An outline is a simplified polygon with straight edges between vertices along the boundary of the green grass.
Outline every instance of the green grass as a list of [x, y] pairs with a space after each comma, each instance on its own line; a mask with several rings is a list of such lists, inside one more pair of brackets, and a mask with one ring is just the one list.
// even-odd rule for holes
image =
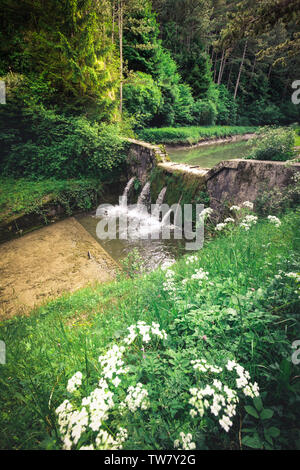
[[300, 127], [297, 127], [295, 130], [296, 134], [295, 141], [295, 146], [300, 146]]
[[[299, 214], [289, 213], [282, 220], [282, 224], [278, 229], [267, 221], [260, 222], [248, 232], [237, 229], [230, 236], [222, 235], [207, 243], [193, 263], [187, 264], [184, 258], [174, 265], [176, 291], [179, 297], [175, 302], [163, 286], [167, 274], [160, 270], [142, 276], [92, 288], [86, 288], [46, 304], [27, 317], [15, 318], [1, 323], [0, 338], [6, 342], [7, 365], [0, 365], [1, 424], [0, 448], [19, 449], [51, 448], [60, 446], [54, 409], [69, 396], [66, 389], [67, 380], [78, 370], [84, 373], [84, 396], [96, 385], [100, 374], [97, 357], [126, 335], [126, 328], [140, 320], [148, 323], [157, 322], [167, 331], [168, 339], [165, 345], [145, 345], [145, 360], [137, 342], [131, 347], [128, 359], [133, 368], [128, 380], [139, 381], [147, 385], [153, 406], [149, 412], [138, 411], [126, 416], [125, 424], [131, 434], [124, 448], [154, 449], [171, 448], [180, 431], [191, 432], [198, 448], [239, 448], [239, 416], [229, 434], [217, 427], [211, 419], [189, 418], [188, 391], [194, 380], [194, 372], [190, 365], [190, 359], [205, 357], [213, 363], [220, 363], [229, 357], [234, 357], [250, 372], [253, 379], [259, 383], [264, 404], [274, 411], [273, 419], [256, 423], [241, 404], [239, 414], [245, 427], [257, 429], [258, 436], [264, 436], [263, 428], [268, 422], [280, 430], [280, 436], [273, 443], [274, 448], [294, 448], [299, 446], [299, 380], [294, 378], [300, 373], [290, 362], [292, 341], [300, 339], [299, 320], [299, 297], [294, 280], [282, 274], [280, 278], [274, 278], [281, 270], [285, 273], [299, 269], [299, 239], [295, 234], [299, 233]], [[188, 279], [200, 267], [209, 272], [208, 279], [202, 288], [197, 281], [190, 281], [184, 289], [181, 280]], [[122, 422], [120, 415], [116, 413], [109, 426]]]
[[249, 133], [254, 133], [257, 129], [256, 127], [244, 126], [190, 126], [188, 127], [182, 127], [174, 128], [170, 127], [162, 128], [154, 128], [144, 129], [138, 134], [139, 138], [145, 141], [158, 144], [175, 144], [188, 145], [197, 143], [203, 140], [230, 137], [236, 135], [243, 135]]
[[101, 188], [99, 182], [89, 179], [67, 180], [46, 179], [37, 181], [23, 178], [18, 179], [6, 178], [0, 178], [0, 223], [4, 223], [10, 219], [17, 217], [24, 214], [42, 212], [45, 204], [54, 203], [61, 204], [66, 210], [68, 214], [72, 213], [73, 208], [86, 209], [91, 209], [97, 197], [97, 194]]

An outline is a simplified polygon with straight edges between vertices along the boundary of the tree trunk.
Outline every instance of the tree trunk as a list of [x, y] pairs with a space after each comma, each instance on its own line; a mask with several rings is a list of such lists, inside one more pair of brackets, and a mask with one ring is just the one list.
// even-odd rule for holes
[[268, 75], [268, 79], [269, 81], [270, 77], [272, 69], [272, 63], [269, 68]]
[[123, 106], [123, 0], [118, 0], [118, 18], [119, 34], [119, 38], [120, 60], [120, 108], [119, 106], [120, 113], [122, 116]]
[[220, 85], [222, 77], [223, 71], [223, 67], [225, 52], [224, 48], [222, 51], [222, 55], [220, 65], [219, 71], [217, 84]]
[[227, 85], [227, 89], [229, 89], [230, 82], [232, 71], [233, 66], [232, 61], [231, 63], [228, 76]]
[[115, 1], [113, 0], [112, 7], [112, 44], [114, 44], [114, 40], [115, 24]]
[[234, 97], [234, 101], [236, 98], [239, 86], [241, 74], [245, 58], [247, 48], [247, 44], [248, 40], [247, 39], [244, 48], [242, 60], [240, 66], [239, 71], [235, 88]]
[[214, 74], [213, 81], [216, 82], [216, 73], [217, 67], [218, 55], [216, 51], [216, 53], [214, 67]]

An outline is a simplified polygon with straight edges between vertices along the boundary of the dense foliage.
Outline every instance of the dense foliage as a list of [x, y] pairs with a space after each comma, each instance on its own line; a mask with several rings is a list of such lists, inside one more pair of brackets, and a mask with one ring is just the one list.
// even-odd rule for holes
[[295, 141], [295, 134], [293, 129], [289, 128], [266, 128], [259, 131], [256, 137], [250, 141], [250, 144], [255, 146], [254, 147], [248, 158], [257, 160], [282, 161], [291, 160], [296, 155], [293, 149]]
[[[257, 12], [256, 2], [249, 0], [235, 2], [228, 0], [186, 0], [182, 1], [158, 0], [106, 0], [101, 2], [88, 0], [77, 2], [69, 0], [23, 1], [21, 15], [19, 2], [15, 0], [3, 0], [0, 43], [0, 76], [9, 82], [8, 74], [17, 75], [30, 81], [30, 98], [48, 108], [55, 105], [58, 112], [84, 115], [90, 119], [113, 121], [120, 119], [120, 111], [131, 118], [130, 123], [136, 128], [148, 126], [209, 125], [213, 124], [236, 125], [287, 124], [299, 120], [299, 108], [291, 103], [292, 85], [300, 61], [290, 46], [298, 47], [299, 25], [299, 3], [295, 0], [291, 8], [282, 0], [264, 0]], [[139, 97], [133, 93], [134, 86]]]
[[[19, 77], [9, 77], [7, 91], [8, 104], [0, 107], [0, 134], [2, 142], [2, 149], [0, 159], [0, 169], [4, 175], [39, 177], [72, 178], [82, 176], [92, 176], [104, 179], [108, 172], [120, 165], [126, 156], [126, 144], [120, 136], [120, 126], [103, 122], [91, 121], [83, 115], [71, 115], [60, 111], [55, 107], [48, 107], [44, 104], [46, 99], [44, 95], [49, 89], [40, 82], [30, 82]], [[36, 95], [42, 94], [41, 98]]]

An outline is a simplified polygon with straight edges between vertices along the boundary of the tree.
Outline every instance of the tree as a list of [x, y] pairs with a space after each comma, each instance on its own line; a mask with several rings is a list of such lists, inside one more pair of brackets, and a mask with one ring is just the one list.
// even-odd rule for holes
[[[56, 91], [58, 103], [68, 102], [75, 106], [86, 106], [86, 110], [91, 106], [97, 105], [99, 116], [105, 117], [112, 113], [116, 102], [115, 95], [118, 79], [117, 74], [118, 60], [117, 51], [111, 41], [112, 20], [109, 0], [82, 0], [78, 2], [74, 0], [24, 0], [22, 4], [23, 10], [21, 15], [19, 2], [15, 0], [4, 0], [5, 4], [3, 26], [5, 35], [7, 31], [10, 44], [18, 40], [18, 49], [16, 54], [12, 53], [6, 66], [6, 72], [7, 68], [15, 72], [30, 74], [35, 77], [40, 77], [49, 83]], [[17, 33], [15, 36], [7, 20], [13, 19]], [[6, 54], [5, 47], [1, 44], [1, 56]]]

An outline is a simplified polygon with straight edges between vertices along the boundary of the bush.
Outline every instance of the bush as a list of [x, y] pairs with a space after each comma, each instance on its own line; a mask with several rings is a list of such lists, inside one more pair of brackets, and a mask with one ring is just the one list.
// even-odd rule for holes
[[75, 178], [82, 176], [102, 177], [120, 164], [126, 156], [126, 144], [121, 137], [122, 131], [120, 126], [111, 124], [99, 123], [88, 119], [85, 115], [67, 114], [66, 107], [64, 113], [56, 106], [50, 104], [52, 92], [43, 81], [35, 80], [31, 81], [22, 76], [12, 74], [7, 81], [7, 104], [0, 107], [0, 144], [1, 148], [0, 163], [0, 170], [6, 175], [28, 177], [40, 177]]
[[196, 125], [213, 125], [215, 122], [217, 114], [217, 110], [215, 104], [210, 100], [198, 100], [193, 104], [192, 109], [193, 123]]
[[146, 126], [154, 117], [157, 113], [162, 103], [162, 97], [161, 92], [151, 76], [142, 72], [138, 72], [129, 76], [124, 86], [124, 108], [128, 111], [129, 115], [134, 116], [136, 127], [139, 128]]
[[217, 104], [217, 110], [218, 114], [217, 119], [217, 123], [223, 125], [231, 125], [236, 124], [237, 115], [237, 111], [238, 107], [231, 94], [224, 85], [220, 85], [219, 90], [219, 98]]
[[293, 158], [294, 154], [293, 148], [295, 139], [295, 134], [293, 129], [285, 128], [265, 128], [260, 131], [256, 137], [248, 143], [254, 145], [254, 148], [251, 153], [247, 158], [249, 159], [277, 161], [285, 161]]
[[52, 110], [47, 110], [42, 106], [29, 107], [21, 109], [19, 113], [13, 110], [9, 117], [10, 105], [1, 113], [4, 118], [0, 127], [0, 140], [3, 150], [0, 166], [2, 171], [5, 175], [32, 177], [46, 177], [51, 176], [61, 178], [71, 178], [81, 176], [103, 177], [126, 158], [126, 143], [120, 136], [120, 130], [118, 126], [110, 124], [91, 122], [86, 117], [70, 117], [59, 114]]

